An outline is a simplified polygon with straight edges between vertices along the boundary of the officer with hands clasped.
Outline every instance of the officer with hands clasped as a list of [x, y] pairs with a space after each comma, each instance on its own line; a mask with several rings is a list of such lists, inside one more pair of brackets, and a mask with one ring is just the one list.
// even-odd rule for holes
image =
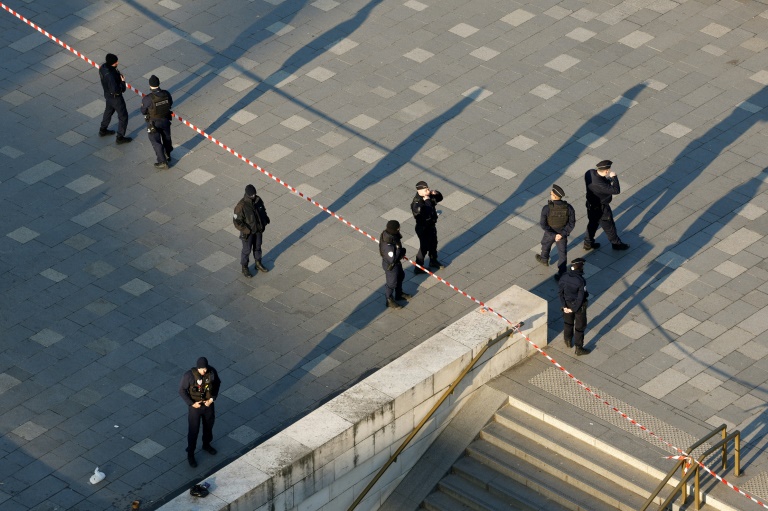
[[116, 144], [122, 144], [131, 142], [132, 138], [125, 136], [128, 120], [128, 114], [123, 94], [126, 90], [126, 85], [124, 76], [117, 70], [118, 58], [116, 55], [110, 53], [106, 55], [105, 63], [100, 66], [99, 71], [100, 80], [102, 85], [106, 103], [105, 109], [100, 127], [99, 134], [101, 137], [115, 134], [115, 131], [108, 129], [113, 113], [117, 112], [118, 116], [118, 128], [116, 138]]
[[250, 184], [245, 187], [245, 195], [237, 204], [234, 209], [233, 220], [234, 225], [240, 232], [240, 238], [242, 242], [241, 258], [242, 274], [248, 278], [252, 277], [248, 266], [250, 253], [253, 253], [255, 261], [255, 268], [262, 272], [270, 271], [262, 264], [262, 235], [270, 221], [263, 202], [258, 195], [254, 186]]
[[598, 225], [602, 227], [614, 250], [627, 250], [629, 246], [621, 241], [617, 232], [610, 204], [612, 196], [620, 193], [619, 177], [611, 170], [612, 160], [603, 160], [596, 165], [596, 169], [590, 169], [585, 174], [588, 223], [583, 248], [589, 250], [599, 248], [600, 244], [595, 242], [595, 236]]
[[152, 75], [149, 79], [150, 93], [142, 98], [141, 111], [147, 122], [147, 132], [149, 140], [156, 154], [157, 160], [154, 166], [159, 169], [167, 169], [170, 161], [173, 148], [171, 138], [171, 126], [173, 98], [168, 91], [160, 89], [160, 82], [158, 76]]
[[544, 232], [541, 243], [541, 254], [535, 254], [535, 260], [548, 267], [550, 253], [553, 243], [558, 248], [558, 272], [554, 277], [557, 281], [566, 272], [567, 262], [567, 248], [568, 238], [575, 225], [575, 209], [563, 199], [565, 195], [563, 189], [555, 183], [550, 192], [550, 200], [542, 209], [540, 219], [540, 225]]
[[583, 275], [583, 268], [585, 261], [582, 257], [572, 261], [568, 272], [559, 279], [559, 297], [562, 307], [564, 326], [564, 341], [568, 348], [576, 346], [575, 355], [584, 355], [589, 354], [591, 350], [584, 348], [584, 334], [587, 322], [587, 303], [588, 293], [585, 279]]
[[402, 246], [401, 240], [400, 225], [398, 221], [391, 220], [386, 223], [386, 228], [381, 234], [379, 238], [379, 249], [382, 260], [382, 268], [384, 269], [386, 280], [385, 289], [386, 303], [387, 307], [398, 309], [403, 307], [395, 300], [409, 300], [412, 296], [402, 291], [402, 285], [404, 278], [404, 272], [401, 261], [406, 255], [406, 248]]
[[203, 427], [202, 440], [202, 449], [210, 454], [214, 455], [218, 452], [212, 447], [211, 443], [213, 436], [212, 431], [215, 420], [215, 413], [214, 402], [218, 395], [220, 384], [220, 380], [216, 369], [209, 365], [206, 357], [199, 357], [196, 366], [185, 372], [180, 381], [178, 393], [188, 406], [188, 439], [187, 454], [188, 462], [191, 467], [198, 467], [194, 456], [201, 422]]
[[[417, 193], [413, 199], [411, 205], [412, 214], [416, 220], [415, 230], [419, 240], [419, 249], [416, 255], [415, 262], [423, 267], [426, 255], [430, 257], [429, 267], [437, 270], [445, 267], [437, 260], [437, 237], [436, 224], [438, 217], [435, 204], [443, 200], [443, 196], [439, 191], [430, 190], [426, 182], [420, 180], [416, 185]], [[420, 268], [414, 267], [414, 274], [425, 273]]]

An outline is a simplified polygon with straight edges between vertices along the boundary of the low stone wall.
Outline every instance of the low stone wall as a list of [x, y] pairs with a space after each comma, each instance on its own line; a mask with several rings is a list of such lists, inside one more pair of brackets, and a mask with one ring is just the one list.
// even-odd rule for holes
[[[185, 493], [161, 507], [161, 511], [276, 510], [345, 510], [459, 374], [490, 339], [502, 334], [507, 326], [495, 315], [476, 309], [415, 348], [209, 477], [212, 492], [205, 499], [196, 499]], [[363, 511], [377, 509], [475, 389], [530, 355], [534, 350], [518, 333], [491, 348], [374, 487], [357, 509]], [[487, 303], [512, 321], [526, 321], [523, 330], [539, 347], [547, 343], [547, 302], [514, 285]]]

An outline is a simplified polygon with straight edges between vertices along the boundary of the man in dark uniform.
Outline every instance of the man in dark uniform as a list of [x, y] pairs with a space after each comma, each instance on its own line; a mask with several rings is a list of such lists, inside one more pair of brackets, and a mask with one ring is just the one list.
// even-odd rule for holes
[[108, 129], [113, 113], [117, 112], [119, 121], [116, 139], [117, 144], [129, 143], [133, 138], [125, 136], [128, 120], [128, 114], [123, 94], [126, 90], [126, 86], [124, 77], [117, 69], [118, 57], [111, 53], [106, 55], [106, 62], [100, 66], [99, 71], [100, 78], [104, 93], [106, 105], [99, 131], [100, 136], [114, 135], [116, 131]]
[[627, 250], [629, 246], [621, 241], [617, 233], [610, 204], [612, 196], [620, 193], [620, 187], [618, 177], [611, 169], [612, 164], [611, 160], [603, 160], [597, 164], [596, 169], [590, 169], [585, 174], [588, 224], [583, 247], [586, 250], [599, 248], [600, 244], [595, 242], [595, 236], [598, 225], [603, 229], [614, 250]]
[[147, 122], [147, 131], [149, 140], [156, 154], [157, 160], [154, 166], [159, 169], [167, 169], [170, 161], [173, 148], [171, 139], [172, 97], [168, 91], [160, 89], [160, 82], [158, 76], [152, 75], [149, 79], [150, 93], [142, 98], [141, 112]]
[[202, 442], [202, 449], [214, 456], [217, 452], [211, 445], [213, 436], [212, 431], [215, 420], [214, 400], [217, 398], [220, 386], [220, 380], [216, 369], [209, 365], [206, 357], [200, 357], [197, 361], [196, 366], [184, 373], [180, 382], [178, 393], [188, 406], [188, 440], [187, 455], [190, 466], [194, 468], [197, 464], [194, 455], [201, 422], [203, 427]]
[[558, 251], [558, 272], [554, 277], [557, 281], [566, 272], [567, 262], [567, 249], [568, 237], [575, 225], [575, 211], [573, 207], [562, 199], [565, 195], [564, 190], [555, 183], [550, 192], [550, 200], [542, 209], [540, 220], [540, 225], [544, 232], [541, 244], [541, 254], [535, 254], [536, 261], [548, 267], [551, 248], [554, 242]]
[[[445, 267], [437, 260], [437, 237], [436, 224], [438, 217], [435, 207], [437, 203], [443, 200], [442, 194], [435, 190], [430, 190], [426, 182], [420, 180], [416, 185], [417, 193], [412, 201], [411, 209], [416, 221], [415, 230], [419, 240], [419, 249], [416, 255], [415, 262], [423, 267], [426, 255], [430, 257], [429, 267], [437, 270]], [[415, 266], [414, 274], [426, 273]]]
[[569, 271], [559, 279], [559, 296], [562, 307], [564, 323], [564, 341], [568, 348], [576, 346], [575, 355], [584, 355], [589, 354], [591, 350], [584, 348], [584, 334], [587, 322], [587, 302], [588, 293], [583, 273], [583, 268], [585, 261], [582, 257], [572, 260]]
[[248, 278], [252, 277], [248, 266], [250, 253], [253, 253], [255, 261], [255, 268], [262, 272], [270, 271], [262, 264], [262, 235], [266, 227], [270, 222], [263, 201], [258, 195], [254, 186], [250, 184], [245, 187], [245, 195], [237, 204], [234, 209], [233, 220], [234, 225], [240, 232], [240, 238], [242, 242], [241, 260], [242, 274]]
[[402, 247], [399, 221], [391, 220], [387, 222], [385, 231], [382, 232], [379, 239], [379, 248], [386, 279], [385, 289], [386, 303], [387, 307], [399, 309], [403, 307], [395, 300], [409, 300], [412, 296], [402, 291], [402, 285], [404, 278], [404, 272], [401, 261], [406, 256], [406, 248]]

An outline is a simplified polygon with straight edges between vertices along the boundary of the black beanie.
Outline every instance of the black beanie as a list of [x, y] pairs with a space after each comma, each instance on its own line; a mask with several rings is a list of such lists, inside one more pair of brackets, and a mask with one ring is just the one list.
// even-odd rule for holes
[[245, 190], [246, 196], [247, 194], [250, 198], [251, 197], [255, 196], [257, 193], [256, 188], [251, 184], [250, 184], [246, 186]]
[[111, 66], [118, 62], [118, 58], [115, 54], [108, 53], [106, 56], [106, 64], [110, 66]]
[[160, 83], [160, 82], [159, 78], [155, 75], [152, 75], [149, 79], [149, 83], [150, 87], [159, 87]]
[[387, 222], [386, 227], [386, 232], [391, 235], [396, 235], [398, 232], [400, 228], [400, 223], [396, 220], [391, 220]]
[[208, 367], [208, 362], [206, 357], [201, 357], [197, 359], [196, 368], [199, 369], [207, 369]]

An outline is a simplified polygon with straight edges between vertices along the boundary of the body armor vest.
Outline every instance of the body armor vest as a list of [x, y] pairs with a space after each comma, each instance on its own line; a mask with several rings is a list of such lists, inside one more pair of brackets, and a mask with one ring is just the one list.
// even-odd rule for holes
[[554, 229], [561, 229], [567, 225], [568, 221], [568, 202], [562, 201], [549, 201], [549, 210], [547, 220], [549, 226]]
[[150, 98], [152, 103], [148, 110], [151, 119], [169, 119], [171, 110], [170, 100], [170, 96], [167, 91], [159, 90], [159, 91], [150, 93]]
[[210, 391], [213, 375], [210, 370], [206, 372], [206, 374], [201, 376], [197, 369], [192, 369], [193, 382], [188, 389], [190, 397], [194, 402], [199, 402], [207, 400], [211, 397]]

